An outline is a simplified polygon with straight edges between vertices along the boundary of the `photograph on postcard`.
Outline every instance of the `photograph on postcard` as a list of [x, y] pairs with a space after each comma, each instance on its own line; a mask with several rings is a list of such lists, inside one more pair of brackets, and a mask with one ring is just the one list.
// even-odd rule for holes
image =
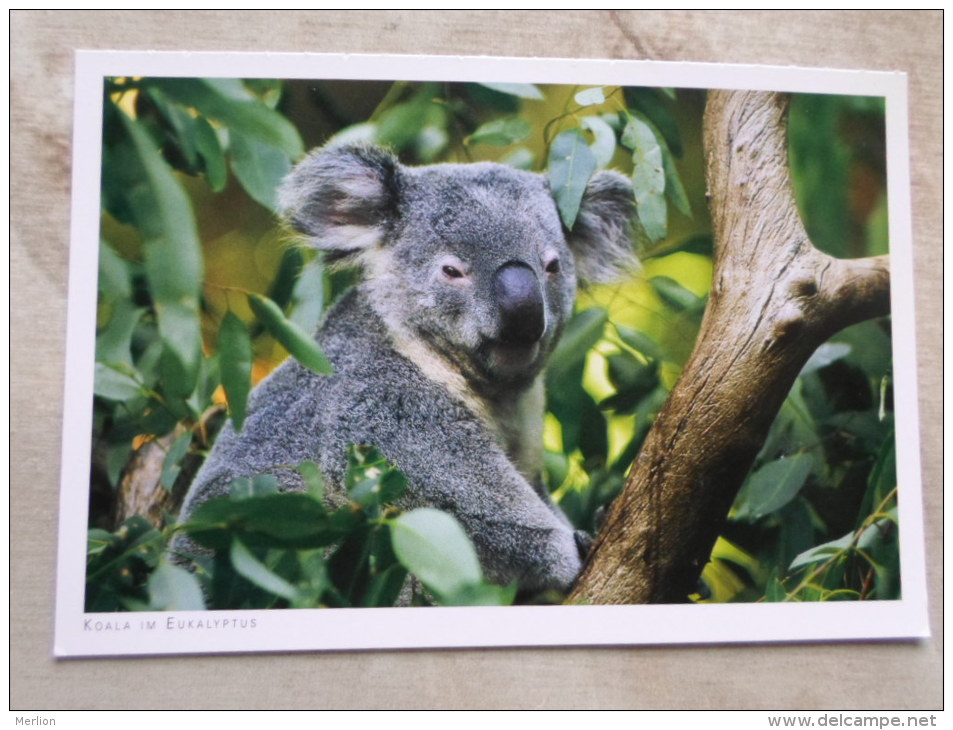
[[722, 90], [691, 86], [548, 81], [226, 77], [196, 74], [102, 76], [97, 273], [83, 612], [111, 625], [130, 612], [234, 612], [435, 607], [766, 604], [899, 601], [904, 597], [899, 510], [907, 506], [897, 468], [895, 390], [893, 348], [885, 97], [874, 94]]

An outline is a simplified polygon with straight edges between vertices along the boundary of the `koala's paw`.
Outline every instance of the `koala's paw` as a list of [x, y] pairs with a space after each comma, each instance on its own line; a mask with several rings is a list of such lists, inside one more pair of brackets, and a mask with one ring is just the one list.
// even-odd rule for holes
[[580, 559], [584, 561], [592, 547], [593, 543], [593, 538], [587, 532], [580, 530], [576, 530], [574, 533], [575, 542], [579, 553]]

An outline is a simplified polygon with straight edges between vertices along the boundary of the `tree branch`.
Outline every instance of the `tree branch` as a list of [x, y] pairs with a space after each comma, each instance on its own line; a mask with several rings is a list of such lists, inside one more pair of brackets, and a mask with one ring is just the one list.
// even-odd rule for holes
[[115, 496], [111, 528], [116, 529], [128, 518], [138, 515], [145, 517], [157, 529], [164, 529], [168, 515], [177, 515], [188, 488], [203, 462], [204, 454], [225, 422], [225, 409], [221, 406], [213, 406], [204, 413], [194, 429], [189, 453], [183, 458], [180, 469], [171, 488], [165, 488], [160, 481], [167, 454], [175, 440], [189, 429], [181, 423], [170, 433], [145, 443], [134, 452], [123, 470]]
[[718, 91], [709, 93], [704, 125], [708, 185], [715, 243], [713, 284], [695, 349], [633, 466], [622, 493], [615, 501], [568, 603], [637, 603], [686, 601], [695, 588], [729, 509], [798, 373], [816, 348], [841, 328], [889, 312], [889, 269], [886, 257], [843, 261], [819, 252], [810, 242], [797, 211], [788, 165], [786, 131], [787, 97], [775, 93]]

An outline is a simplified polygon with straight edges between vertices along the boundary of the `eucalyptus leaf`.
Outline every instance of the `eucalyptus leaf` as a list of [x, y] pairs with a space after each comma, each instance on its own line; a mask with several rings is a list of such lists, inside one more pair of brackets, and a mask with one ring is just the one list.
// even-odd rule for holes
[[175, 368], [177, 394], [186, 395], [193, 389], [201, 355], [201, 334], [199, 318], [199, 301], [203, 278], [202, 252], [190, 203], [186, 195], [147, 134], [138, 124], [123, 114], [118, 114], [132, 142], [143, 179], [129, 199], [145, 240], [144, 253], [146, 274], [154, 300], [161, 334], [167, 353], [178, 362]]
[[220, 359], [220, 369], [222, 384], [225, 391], [230, 415], [236, 432], [241, 430], [246, 416], [248, 395], [250, 394], [253, 359], [252, 343], [246, 326], [233, 312], [228, 311], [220, 324], [218, 344]]
[[[566, 454], [571, 454], [579, 447], [583, 437], [583, 422], [589, 420], [583, 416], [598, 409], [592, 397], [581, 385], [586, 362], [582, 359], [556, 372], [547, 372], [546, 390], [547, 402], [547, 409], [558, 420], [560, 425], [562, 448]], [[594, 445], [590, 440], [589, 447]]]
[[160, 476], [160, 484], [168, 491], [172, 490], [176, 479], [181, 469], [181, 464], [188, 451], [191, 444], [192, 436], [190, 432], [186, 431], [178, 436], [173, 442], [169, 448], [164, 459]]
[[288, 157], [296, 160], [303, 155], [304, 145], [294, 125], [278, 112], [261, 103], [239, 85], [224, 83], [232, 80], [218, 79], [169, 78], [152, 80], [167, 96], [186, 106], [192, 107], [206, 117], [246, 136], [282, 149]]
[[791, 389], [772, 425], [759, 455], [760, 460], [770, 460], [789, 452], [794, 448], [814, 454], [816, 468], [821, 467], [826, 461], [825, 453], [818, 430], [818, 425], [803, 396], [802, 379], [796, 379]]
[[802, 369], [800, 375], [805, 375], [817, 371], [850, 354], [852, 349], [851, 345], [844, 343], [824, 343], [817, 348]]
[[311, 461], [306, 461], [299, 464], [296, 468], [304, 481], [310, 496], [319, 501], [324, 499], [325, 493], [325, 485], [323, 475], [317, 464]]
[[159, 112], [163, 116], [174, 133], [172, 138], [184, 161], [187, 170], [192, 173], [197, 166], [199, 157], [195, 137], [195, 118], [179, 105], [170, 102], [159, 88], [148, 84], [144, 90]]
[[[295, 295], [296, 284], [306, 268], [316, 265], [317, 261], [313, 260], [308, 264], [310, 251], [306, 251], [299, 246], [283, 247], [281, 259], [265, 294], [269, 298], [284, 312], [291, 306], [296, 306]], [[323, 300], [323, 287], [319, 286], [314, 292], [308, 291], [304, 293], [304, 297], [313, 296]], [[308, 331], [313, 331], [313, 328], [301, 327]]]
[[616, 147], [616, 138], [614, 130], [601, 116], [591, 116], [581, 119], [582, 127], [593, 134], [593, 141], [590, 146], [598, 168], [605, 168], [610, 164], [615, 153]]
[[482, 575], [475, 549], [458, 522], [446, 513], [428, 508], [422, 508], [405, 513], [390, 523], [393, 549], [401, 563], [439, 597], [453, 595], [469, 584], [481, 583]]
[[628, 117], [624, 114], [620, 112], [610, 112], [600, 114], [599, 118], [607, 124], [612, 129], [616, 132], [620, 133], [624, 130]]
[[270, 495], [279, 493], [277, 478], [272, 474], [259, 474], [252, 477], [239, 477], [232, 480], [229, 484], [229, 497], [233, 500], [240, 500]]
[[667, 211], [665, 201], [665, 174], [662, 150], [655, 133], [649, 125], [634, 115], [628, 122], [622, 136], [622, 143], [632, 151], [633, 172], [632, 180], [638, 218], [648, 237], [653, 241], [661, 240], [667, 233]]
[[314, 339], [285, 317], [279, 307], [271, 300], [256, 294], [250, 293], [248, 299], [251, 308], [266, 329], [304, 366], [319, 374], [327, 374], [332, 372], [332, 366]]
[[581, 106], [589, 106], [605, 103], [605, 95], [602, 87], [592, 87], [576, 93], [574, 97], [575, 102]]
[[545, 97], [536, 85], [527, 83], [484, 82], [480, 82], [479, 85], [501, 93], [525, 99], [534, 100], [540, 100]]
[[587, 353], [602, 337], [608, 318], [607, 311], [598, 307], [593, 307], [576, 314], [568, 323], [563, 335], [549, 360], [547, 371], [547, 382], [552, 383], [558, 382], [566, 372], [585, 359]]
[[864, 509], [862, 513], [869, 513], [878, 508], [897, 485], [897, 471], [895, 433], [891, 430], [884, 438], [876, 455], [876, 459], [868, 477], [868, 485], [864, 500]]
[[499, 162], [517, 169], [526, 170], [532, 170], [534, 165], [535, 157], [532, 151], [524, 147], [516, 149]]
[[121, 475], [127, 464], [133, 451], [131, 442], [122, 441], [111, 445], [107, 448], [105, 468], [108, 480], [110, 484], [114, 487], [119, 485]]
[[607, 459], [609, 446], [606, 416], [596, 403], [592, 396], [583, 390], [579, 401], [578, 430], [576, 437], [576, 443], [584, 459], [591, 460], [595, 463], [604, 463]]
[[875, 320], [869, 320], [846, 328], [837, 334], [833, 339], [838, 343], [843, 343], [851, 346], [851, 352], [844, 358], [848, 363], [861, 369], [870, 377], [877, 380], [892, 372], [892, 342], [890, 334], [884, 329], [882, 322]]
[[580, 129], [573, 129], [562, 133], [554, 140], [550, 149], [549, 164], [549, 175], [550, 185], [562, 220], [567, 229], [571, 229], [576, 219], [587, 184], [596, 167], [596, 159]]
[[854, 533], [849, 533], [842, 537], [814, 547], [797, 555], [791, 563], [788, 569], [794, 571], [809, 565], [828, 560], [834, 555], [844, 550], [848, 549], [852, 542], [854, 537]]
[[450, 139], [444, 127], [431, 124], [426, 124], [420, 130], [414, 142], [414, 150], [418, 158], [423, 162], [429, 163], [437, 159], [440, 154], [444, 151], [449, 143]]
[[276, 190], [291, 168], [291, 161], [286, 153], [279, 148], [242, 135], [233, 131], [230, 135], [230, 152], [232, 169], [242, 186], [254, 200], [270, 210], [276, 211], [277, 205]]
[[498, 146], [504, 146], [518, 142], [529, 136], [532, 130], [531, 125], [526, 120], [518, 118], [504, 118], [490, 121], [477, 128], [466, 140], [466, 144], [477, 144], [481, 143]]
[[131, 344], [134, 333], [146, 309], [132, 306], [130, 301], [118, 299], [112, 311], [110, 319], [101, 329], [96, 338], [96, 357], [97, 361], [114, 365], [119, 364], [126, 366], [128, 373], [134, 370], [131, 349]]
[[659, 385], [658, 362], [653, 360], [646, 364], [642, 362], [627, 352], [620, 352], [610, 355], [606, 358], [608, 369], [607, 374], [611, 383], [615, 386], [618, 396], [625, 396], [633, 406], [646, 396]]
[[218, 136], [213, 128], [204, 117], [195, 117], [194, 133], [196, 149], [203, 161], [208, 182], [211, 189], [215, 192], [221, 192], [225, 187], [227, 180], [227, 169], [226, 160]]
[[901, 591], [901, 582], [900, 559], [898, 547], [898, 532], [893, 525], [883, 524], [878, 532], [877, 539], [864, 548], [866, 558], [876, 572], [876, 579], [871, 597], [879, 599], [888, 599], [900, 597]]
[[381, 571], [373, 573], [370, 577], [369, 583], [361, 604], [366, 607], [386, 607], [393, 606], [398, 599], [405, 583], [408, 571], [401, 565], [396, 563]]
[[244, 79], [240, 82], [245, 91], [256, 97], [263, 103], [270, 108], [275, 108], [278, 104], [281, 98], [282, 88], [282, 81], [274, 79], [251, 78], [253, 79]]
[[[683, 151], [677, 123], [670, 109], [669, 103], [663, 98], [668, 95], [665, 91], [650, 87], [641, 87], [637, 88], [629, 87], [626, 91], [626, 98], [634, 111], [643, 116], [659, 134], [660, 139], [678, 156], [682, 155]], [[668, 98], [674, 100], [674, 94]]]
[[164, 549], [164, 541], [161, 533], [157, 530], [143, 517], [136, 516], [124, 521], [108, 541], [100, 530], [92, 534], [90, 544], [94, 551], [87, 555], [87, 565], [85, 607], [88, 612], [112, 611], [124, 609], [124, 599], [136, 597], [141, 604], [145, 596], [144, 587], [136, 578], [158, 566]]
[[735, 518], [753, 521], [778, 510], [783, 507], [795, 497], [804, 485], [814, 466], [813, 457], [807, 453], [799, 453], [767, 463], [749, 476], [734, 502], [736, 507]]
[[119, 542], [119, 538], [112, 533], [102, 529], [92, 528], [87, 531], [87, 556], [92, 556], [101, 554], [107, 549]]
[[311, 598], [312, 607], [323, 593], [331, 586], [328, 576], [327, 565], [324, 558], [325, 550], [300, 550], [295, 552], [299, 567], [301, 578], [297, 581], [296, 586], [299, 596], [299, 601], [295, 604], [300, 606], [303, 599]]
[[415, 141], [425, 124], [430, 100], [418, 96], [410, 101], [387, 109], [377, 120], [376, 141], [397, 151], [401, 151]]
[[667, 235], [667, 210], [664, 196], [659, 195], [649, 192], [649, 188], [643, 187], [641, 183], [636, 182], [636, 186], [640, 187], [642, 198], [636, 198], [636, 205], [639, 216], [638, 220], [650, 242], [659, 241]]
[[507, 606], [512, 604], [516, 596], [518, 587], [515, 582], [507, 586], [499, 586], [483, 582], [485, 583], [469, 584], [464, 586], [453, 594], [442, 599], [443, 605], [458, 606]]
[[290, 316], [291, 321], [305, 332], [314, 332], [317, 328], [324, 310], [325, 291], [324, 274], [323, 268], [316, 262], [303, 267], [293, 287], [291, 294], [292, 309]]
[[772, 576], [765, 587], [765, 598], [767, 602], [784, 602], [787, 598], [787, 593], [784, 588], [784, 586], [776, 576]]
[[234, 539], [231, 544], [230, 557], [232, 565], [236, 572], [262, 589], [293, 602], [299, 598], [297, 589], [283, 578], [271, 571], [260, 561], [253, 554], [240, 540]]
[[150, 575], [148, 580], [149, 604], [148, 609], [155, 611], [195, 611], [206, 609], [201, 588], [197, 579], [192, 573], [185, 569], [162, 560], [157, 567]]
[[656, 360], [660, 360], [664, 359], [664, 354], [660, 346], [651, 338], [643, 332], [614, 323], [614, 327], [620, 338], [626, 345], [647, 357]]
[[395, 501], [405, 491], [407, 482], [405, 476], [400, 472], [394, 469], [388, 469], [382, 473], [373, 475], [361, 481], [348, 491], [350, 499], [364, 508], [373, 507], [379, 507], [384, 504]]
[[648, 280], [653, 289], [668, 306], [677, 311], [691, 311], [699, 308], [703, 300], [670, 277], [662, 276], [655, 276]]
[[[201, 328], [199, 319], [197, 299], [188, 298], [181, 301], [172, 301], [165, 303], [156, 302], [155, 307], [158, 315], [163, 344], [163, 348], [159, 365], [165, 392], [171, 399], [186, 399], [193, 391], [197, 382], [201, 360]], [[170, 401], [168, 407], [174, 407]]]
[[711, 234], [694, 234], [678, 240], [671, 239], [643, 250], [640, 257], [644, 261], [650, 258], [661, 257], [680, 251], [699, 254], [711, 258], [713, 251], [713, 240]]
[[340, 130], [327, 141], [326, 147], [334, 147], [353, 144], [370, 144], [375, 142], [378, 138], [378, 125], [372, 122], [365, 122], [357, 124], [351, 125]]
[[124, 402], [141, 395], [143, 391], [142, 385], [132, 376], [114, 366], [98, 362], [94, 366], [94, 394], [111, 401]]
[[227, 498], [213, 498], [199, 505], [183, 527], [198, 544], [215, 549], [228, 548], [232, 536], [240, 535], [248, 545], [296, 548], [317, 548], [329, 545], [341, 537], [341, 530], [349, 528], [346, 519], [335, 521], [320, 502], [308, 495], [296, 493], [278, 493], [235, 500]]
[[120, 256], [105, 239], [100, 239], [98, 267], [99, 271], [98, 286], [100, 294], [104, 301], [111, 302], [118, 300], [129, 300], [132, 295], [132, 287], [130, 271], [130, 263]]
[[665, 177], [665, 186], [666, 194], [668, 198], [682, 214], [688, 217], [692, 217], [691, 205], [677, 168], [672, 154], [669, 150], [667, 146], [663, 146], [663, 165]]

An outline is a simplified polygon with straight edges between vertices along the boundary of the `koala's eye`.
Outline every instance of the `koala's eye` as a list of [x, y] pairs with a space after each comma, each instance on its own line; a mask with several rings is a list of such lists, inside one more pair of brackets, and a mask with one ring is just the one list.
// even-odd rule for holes
[[462, 278], [464, 275], [460, 270], [455, 267], [451, 265], [443, 265], [442, 270], [443, 274], [449, 278]]
[[560, 262], [558, 258], [554, 258], [546, 264], [545, 271], [549, 274], [555, 274], [559, 273], [560, 269]]

